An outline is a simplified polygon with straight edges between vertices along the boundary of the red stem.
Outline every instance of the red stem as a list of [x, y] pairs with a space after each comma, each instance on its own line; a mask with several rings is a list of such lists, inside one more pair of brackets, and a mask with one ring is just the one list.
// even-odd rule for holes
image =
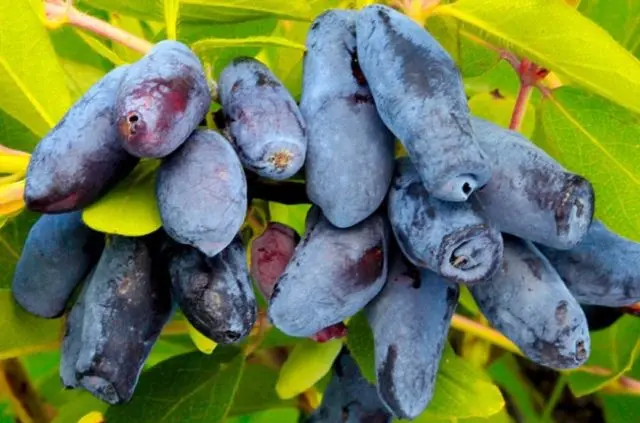
[[521, 81], [521, 83], [518, 94], [514, 108], [509, 126], [510, 129], [518, 131], [520, 129], [526, 112], [527, 106], [533, 90], [533, 86]]

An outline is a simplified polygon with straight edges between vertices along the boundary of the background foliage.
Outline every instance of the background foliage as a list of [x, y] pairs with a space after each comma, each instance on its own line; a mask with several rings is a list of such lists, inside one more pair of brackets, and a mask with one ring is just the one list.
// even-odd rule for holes
[[[294, 422], [318, 405], [331, 365], [343, 341], [322, 344], [290, 338], [270, 327], [264, 318], [243, 346], [217, 347], [191, 329], [179, 315], [168, 325], [152, 353], [131, 404], [109, 408], [85, 392], [64, 391], [58, 379], [59, 345], [64, 320], [43, 320], [28, 315], [13, 304], [8, 287], [27, 232], [37, 215], [22, 211], [21, 185], [29, 155], [2, 149], [3, 145], [27, 154], [79, 96], [114, 66], [137, 60], [142, 53], [72, 25], [63, 17], [47, 18], [42, 0], [1, 0], [0, 7], [0, 217], [0, 394], [0, 422], [55, 422], [98, 421], [103, 414], [108, 422]], [[526, 58], [551, 72], [531, 96], [519, 129], [570, 169], [590, 179], [596, 188], [597, 217], [621, 235], [640, 241], [640, 61], [640, 2], [623, 0], [460, 0], [456, 1], [404, 0], [393, 4], [424, 24], [451, 54], [461, 69], [472, 112], [507, 127], [521, 90], [520, 77], [506, 58]], [[501, 422], [637, 421], [640, 410], [640, 320], [627, 315], [610, 328], [592, 335], [593, 353], [585, 368], [560, 374], [536, 367], [519, 357], [516, 347], [488, 326], [465, 291], [441, 365], [435, 398], [418, 422]], [[299, 97], [305, 36], [312, 19], [328, 7], [359, 8], [373, 2], [365, 0], [181, 0], [79, 0], [73, 6], [135, 36], [152, 42], [171, 37], [192, 46], [214, 78], [233, 57], [249, 54], [266, 63], [294, 95]], [[86, 223], [101, 231], [135, 236], [148, 233], [161, 226], [152, 191], [157, 161], [145, 161], [111, 193], [83, 213]], [[284, 221], [302, 233], [307, 207], [259, 202], [253, 204], [247, 223], [249, 237], [257, 235], [266, 220]], [[351, 318], [346, 342], [366, 376], [373, 381], [372, 336], [362, 314]], [[572, 409], [578, 417], [583, 420], [568, 420]]]

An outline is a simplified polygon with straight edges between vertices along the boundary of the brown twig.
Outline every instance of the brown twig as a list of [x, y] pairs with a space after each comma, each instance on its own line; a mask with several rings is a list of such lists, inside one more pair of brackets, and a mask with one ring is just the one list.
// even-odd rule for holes
[[0, 390], [6, 395], [17, 418], [22, 423], [47, 423], [51, 421], [53, 412], [51, 408], [47, 406], [31, 383], [27, 373], [20, 361], [16, 358], [9, 359], [0, 361]]

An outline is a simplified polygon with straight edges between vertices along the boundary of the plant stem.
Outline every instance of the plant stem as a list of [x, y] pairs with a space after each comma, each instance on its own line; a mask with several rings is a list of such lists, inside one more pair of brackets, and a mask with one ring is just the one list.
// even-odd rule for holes
[[510, 129], [518, 131], [521, 127], [527, 109], [528, 103], [532, 94], [533, 90], [533, 86], [525, 82], [521, 82], [521, 83], [514, 108], [509, 126]]
[[[484, 326], [466, 317], [456, 314], [452, 318], [451, 328], [471, 334], [481, 339], [486, 340], [495, 345], [515, 354], [524, 355], [515, 344], [499, 332], [492, 328]], [[626, 376], [622, 376], [613, 382], [618, 392], [622, 392], [633, 395], [640, 395], [640, 381]], [[611, 370], [595, 366], [582, 366], [575, 369], [562, 371], [563, 373], [578, 372], [588, 373], [605, 377], [609, 376], [613, 373]]]
[[561, 375], [557, 380], [553, 390], [546, 404], [541, 417], [541, 423], [553, 423], [552, 414], [558, 403], [567, 384], [567, 380], [565, 376]]
[[143, 39], [133, 35], [102, 20], [98, 19], [79, 11], [72, 6], [49, 0], [45, 0], [45, 10], [48, 20], [63, 22], [78, 28], [86, 30], [95, 34], [111, 40], [144, 54], [152, 48], [153, 44]]
[[6, 396], [9, 400], [18, 420], [23, 423], [47, 423], [51, 421], [53, 417], [51, 411], [47, 410], [47, 406], [42, 400], [38, 393], [29, 380], [28, 375], [21, 362], [16, 358], [12, 358], [0, 361], [0, 389]]

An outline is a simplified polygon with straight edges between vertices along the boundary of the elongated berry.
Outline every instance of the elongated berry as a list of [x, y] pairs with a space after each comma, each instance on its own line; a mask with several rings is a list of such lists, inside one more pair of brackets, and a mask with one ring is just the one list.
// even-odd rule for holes
[[95, 84], [77, 101], [56, 125], [37, 145], [32, 154], [27, 172], [24, 197], [27, 208], [33, 211], [45, 213], [60, 213], [82, 209], [97, 200], [119, 181], [128, 175], [139, 161], [123, 149], [118, 141], [115, 110], [116, 93], [123, 79], [129, 70], [129, 65], [116, 68], [108, 73]]
[[116, 99], [116, 123], [122, 145], [133, 156], [155, 158], [164, 157], [177, 149], [197, 127], [209, 109], [211, 101], [211, 95], [203, 68], [197, 56], [185, 45], [176, 41], [164, 40], [157, 43], [143, 58], [132, 64], [118, 91]]

